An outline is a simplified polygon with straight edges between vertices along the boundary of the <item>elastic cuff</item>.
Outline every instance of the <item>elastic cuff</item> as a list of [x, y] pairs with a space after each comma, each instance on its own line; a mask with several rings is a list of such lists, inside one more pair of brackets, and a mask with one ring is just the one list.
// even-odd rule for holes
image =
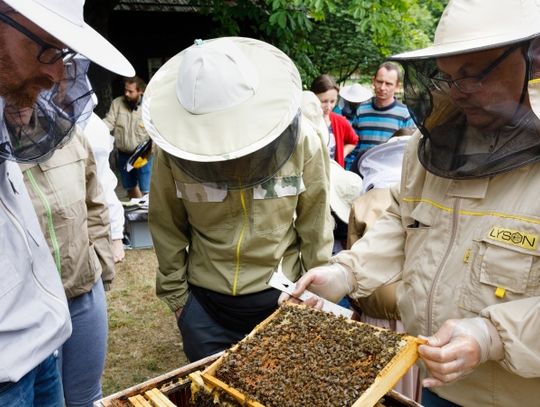
[[496, 328], [493, 323], [489, 320], [483, 317], [483, 320], [487, 326], [490, 338], [490, 343], [489, 354], [488, 356], [489, 360], [499, 361], [504, 358], [504, 349], [502, 341], [500, 336]]

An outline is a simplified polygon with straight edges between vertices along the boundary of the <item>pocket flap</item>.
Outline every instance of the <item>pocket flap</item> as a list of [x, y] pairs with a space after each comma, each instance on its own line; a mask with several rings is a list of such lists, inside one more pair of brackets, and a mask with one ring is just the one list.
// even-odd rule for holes
[[190, 202], [202, 203], [207, 202], [223, 202], [227, 196], [228, 191], [227, 186], [215, 183], [185, 183], [175, 180], [177, 197]]
[[489, 244], [492, 242], [486, 242], [487, 246], [481, 264], [480, 281], [485, 284], [498, 288], [503, 288], [518, 294], [524, 294], [526, 291], [528, 280], [534, 256], [531, 254], [526, 254], [508, 247], [501, 247], [497, 245]]
[[271, 199], [298, 195], [305, 191], [305, 187], [302, 176], [284, 176], [282, 177], [274, 177], [263, 183], [253, 187], [253, 196], [255, 200]]
[[82, 160], [86, 160], [88, 156], [88, 151], [84, 147], [84, 146], [78, 142], [71, 142], [65, 146], [61, 150], [62, 154], [55, 154], [48, 160], [43, 163], [38, 164], [43, 172], [55, 168], [70, 164]]

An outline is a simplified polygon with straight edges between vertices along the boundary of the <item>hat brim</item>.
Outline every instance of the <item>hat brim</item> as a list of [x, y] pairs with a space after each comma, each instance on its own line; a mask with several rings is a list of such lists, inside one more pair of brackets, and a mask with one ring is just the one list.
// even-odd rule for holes
[[370, 99], [373, 97], [373, 93], [369, 90], [364, 88], [360, 92], [356, 92], [349, 88], [342, 88], [339, 93], [339, 95], [349, 102], [354, 103], [361, 103]]
[[176, 93], [179, 68], [182, 62], [185, 50], [176, 55], [160, 68], [147, 86], [143, 103], [143, 119], [147, 130], [158, 146], [173, 155], [187, 160], [205, 162], [229, 160], [241, 157], [254, 152], [271, 143], [288, 127], [298, 112], [301, 100], [301, 81], [298, 71], [290, 59], [276, 48], [261, 41], [247, 38], [231, 38], [253, 64], [260, 78], [259, 84], [255, 94], [245, 101], [228, 109], [202, 114], [191, 114], [180, 103]]
[[61, 17], [39, 3], [29, 0], [5, 0], [5, 3], [60, 41], [68, 47], [83, 55], [93, 62], [115, 73], [128, 77], [133, 77], [135, 74], [135, 70], [126, 58], [111, 44], [100, 34], [84, 22], [80, 25]]
[[459, 41], [443, 44], [437, 44], [418, 50], [406, 52], [391, 56], [387, 59], [399, 62], [403, 61], [419, 59], [425, 59], [437, 57], [444, 57], [453, 55], [470, 53], [502, 47], [506, 45], [528, 40], [538, 36], [538, 33], [528, 34], [524, 35], [516, 35], [510, 38], [508, 35], [490, 36], [482, 38], [473, 39], [466, 41]]

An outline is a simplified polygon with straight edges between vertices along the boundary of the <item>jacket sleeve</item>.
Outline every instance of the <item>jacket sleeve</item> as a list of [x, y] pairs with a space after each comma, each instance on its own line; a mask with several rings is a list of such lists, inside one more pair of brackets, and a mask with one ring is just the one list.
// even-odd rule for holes
[[536, 378], [540, 377], [540, 341], [537, 336], [540, 331], [540, 297], [532, 297], [524, 299], [488, 306], [481, 312], [481, 316], [490, 319], [496, 328], [503, 343], [505, 357], [500, 363], [506, 369], [513, 373], [526, 378]]
[[330, 214], [329, 195], [329, 156], [321, 138], [311, 126], [303, 123], [302, 130], [305, 136], [303, 140], [304, 144], [304, 158], [303, 179], [306, 190], [300, 194], [296, 210], [297, 217], [295, 223], [300, 243], [303, 265], [306, 270], [326, 263], [331, 255], [333, 243], [333, 231], [334, 222]]
[[102, 278], [105, 288], [108, 289], [115, 275], [115, 269], [112, 250], [112, 244], [110, 232], [110, 221], [108, 209], [103, 192], [98, 179], [96, 162], [91, 148], [85, 137], [81, 137], [81, 141], [88, 151], [88, 156], [86, 164], [86, 197], [88, 233], [90, 244], [93, 244], [96, 253], [99, 259], [102, 269]]
[[400, 279], [405, 258], [404, 250], [406, 235], [402, 220], [400, 204], [401, 190], [405, 189], [408, 177], [408, 161], [415, 156], [414, 146], [404, 155], [401, 186], [399, 184], [390, 188], [390, 204], [386, 211], [365, 234], [362, 238], [352, 245], [350, 250], [341, 251], [333, 258], [331, 262], [339, 263], [353, 272], [358, 282], [356, 291], [350, 295], [354, 299], [367, 297], [380, 287], [390, 284]]
[[349, 144], [353, 144], [355, 145], [359, 142], [359, 138], [354, 130], [350, 124], [345, 118], [343, 121], [344, 141], [345, 145]]
[[190, 239], [190, 232], [186, 210], [181, 199], [177, 197], [175, 181], [172, 175], [171, 164], [166, 154], [158, 147], [152, 170], [152, 181], [150, 189], [149, 216], [149, 224], [153, 242], [159, 265], [157, 273], [156, 286], [156, 293], [169, 307], [173, 312], [185, 304], [188, 293], [188, 288], [186, 275], [187, 271], [187, 250]]
[[118, 112], [118, 107], [117, 103], [115, 103], [116, 99], [115, 98], [112, 102], [108, 112], [103, 120], [103, 121], [111, 132], [114, 128], [117, 120]]
[[399, 214], [396, 187], [392, 192], [392, 203], [385, 214], [377, 220], [370, 230], [348, 250], [341, 251], [333, 258], [331, 262], [339, 263], [354, 273], [358, 282], [357, 290], [350, 295], [353, 299], [365, 297], [373, 293], [378, 288], [396, 281], [400, 279], [404, 257], [404, 243], [405, 237]]

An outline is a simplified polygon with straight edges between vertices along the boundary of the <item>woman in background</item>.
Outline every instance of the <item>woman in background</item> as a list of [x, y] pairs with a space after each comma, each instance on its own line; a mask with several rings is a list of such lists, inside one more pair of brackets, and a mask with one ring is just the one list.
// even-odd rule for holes
[[333, 110], [337, 102], [338, 97], [339, 87], [334, 79], [330, 75], [324, 74], [314, 79], [311, 85], [310, 89], [320, 100], [324, 118], [329, 130], [329, 135], [328, 148], [330, 157], [344, 168], [344, 157], [348, 155], [355, 147], [359, 141], [358, 137], [350, 124], [345, 117], [334, 113]]

